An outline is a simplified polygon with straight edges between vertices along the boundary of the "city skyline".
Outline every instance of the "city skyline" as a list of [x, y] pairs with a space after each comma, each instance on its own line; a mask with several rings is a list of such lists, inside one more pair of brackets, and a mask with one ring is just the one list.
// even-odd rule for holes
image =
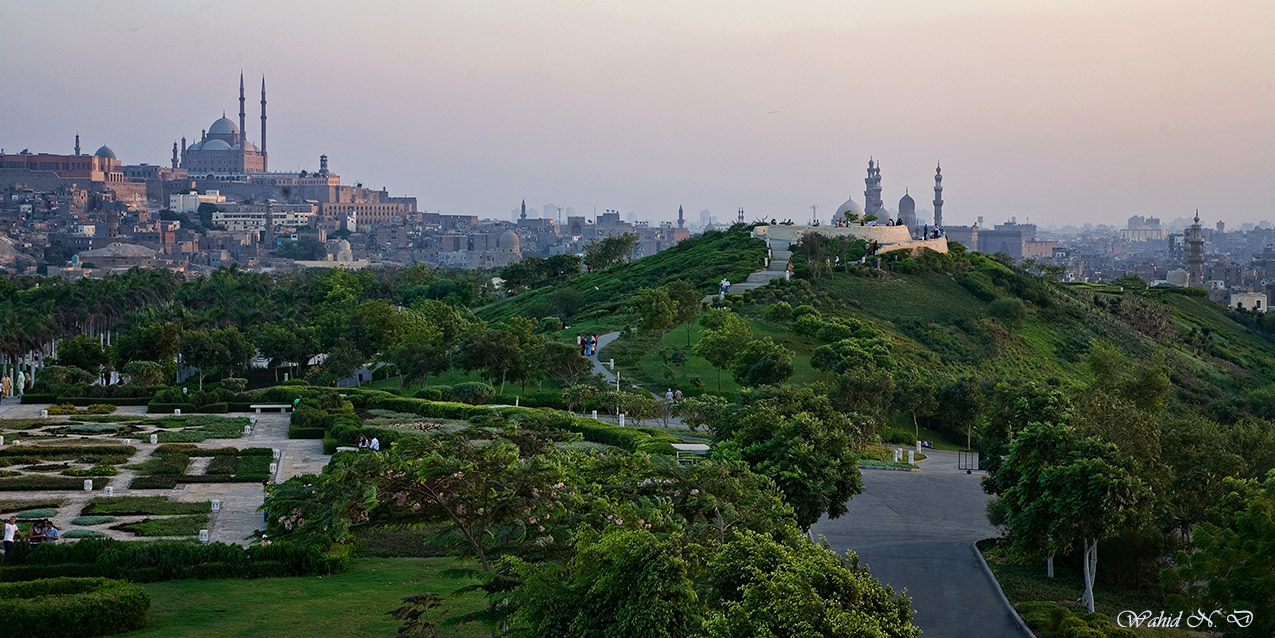
[[[1246, 1], [1218, 8], [1175, 3], [1072, 3], [1065, 7], [998, 2], [865, 4], [816, 2], [789, 9], [776, 2], [618, 5], [402, 4], [371, 17], [343, 3], [183, 5], [127, 1], [104, 6], [73, 3], [6, 7], [14, 22], [32, 25], [11, 35], [12, 51], [0, 68], [16, 90], [1, 96], [0, 144], [8, 151], [68, 153], [77, 131], [88, 149], [109, 144], [125, 163], [165, 164], [173, 141], [237, 107], [233, 92], [238, 72], [271, 78], [271, 170], [317, 170], [321, 153], [347, 181], [418, 197], [422, 208], [501, 219], [518, 200], [570, 204], [582, 213], [613, 208], [653, 221], [674, 220], [679, 205], [729, 221], [741, 205], [747, 217], [808, 217], [813, 203], [825, 218], [849, 195], [862, 204], [867, 158], [882, 162], [883, 202], [892, 211], [907, 188], [926, 211], [935, 161], [943, 161], [946, 223], [1000, 222], [1013, 216], [1044, 225], [1114, 223], [1136, 214], [1172, 219], [1192, 215], [1238, 224], [1269, 219], [1275, 190], [1275, 84], [1264, 71], [1275, 65], [1275, 47], [1263, 39], [1275, 7]], [[113, 72], [101, 73], [103, 46]]]

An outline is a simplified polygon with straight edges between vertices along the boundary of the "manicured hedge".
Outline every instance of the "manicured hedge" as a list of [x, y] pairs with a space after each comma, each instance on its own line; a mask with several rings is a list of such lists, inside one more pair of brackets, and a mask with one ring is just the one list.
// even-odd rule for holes
[[118, 455], [131, 456], [137, 452], [136, 447], [124, 445], [91, 445], [79, 446], [57, 445], [6, 445], [0, 448], [0, 456], [19, 456], [26, 457], [31, 456], [42, 457], [60, 455]]
[[211, 414], [218, 414], [230, 412], [228, 402], [215, 402], [196, 407], [192, 411], [196, 413]]
[[148, 405], [150, 401], [150, 397], [120, 397], [116, 398], [102, 397], [74, 397], [62, 396], [57, 399], [56, 403], [68, 403], [77, 406], [86, 406], [96, 404], [102, 404], [118, 406], [144, 406]]
[[[49, 490], [83, 490], [83, 479], [75, 478], [38, 475], [27, 475], [19, 477], [0, 479], [0, 491], [26, 491]], [[106, 479], [93, 479], [93, 490], [99, 490], [109, 483]]]
[[128, 582], [103, 578], [46, 578], [25, 582], [0, 584], [0, 615], [6, 635], [54, 638], [109, 635], [128, 631], [142, 625], [150, 606], [150, 596], [143, 588]]
[[56, 394], [47, 394], [27, 393], [21, 396], [21, 404], [49, 404], [58, 403]]
[[203, 544], [193, 541], [167, 541], [133, 542], [108, 539], [86, 539], [75, 543], [57, 544], [49, 543], [41, 544], [13, 564], [0, 564], [0, 582], [26, 581], [55, 576], [95, 576], [126, 579], [135, 582], [154, 582], [179, 579], [239, 578], [277, 577], [335, 573], [346, 569], [352, 548], [348, 545], [337, 545], [325, 551], [317, 546], [304, 551], [292, 544], [279, 542], [245, 548], [238, 545], [221, 543]]

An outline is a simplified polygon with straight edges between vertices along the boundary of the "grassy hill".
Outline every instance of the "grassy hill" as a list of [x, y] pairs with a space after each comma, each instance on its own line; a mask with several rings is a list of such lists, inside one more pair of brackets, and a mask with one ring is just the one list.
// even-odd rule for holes
[[[826, 319], [848, 318], [867, 323], [888, 336], [894, 359], [948, 376], [1009, 377], [1066, 387], [1087, 384], [1094, 378], [1084, 360], [1093, 342], [1115, 345], [1135, 364], [1159, 363], [1169, 371], [1180, 400], [1204, 402], [1243, 395], [1246, 391], [1275, 382], [1275, 342], [1268, 333], [1245, 324], [1245, 318], [1191, 291], [1052, 282], [1009, 267], [988, 256], [958, 253], [950, 256], [931, 255], [921, 259], [892, 258], [880, 269], [863, 268], [774, 284], [734, 298], [732, 308], [750, 322], [754, 337], [770, 336], [795, 352], [793, 382], [831, 381], [832, 375], [809, 366], [812, 352], [825, 342], [763, 319], [765, 307], [779, 301], [816, 307]], [[661, 338], [632, 334], [619, 339], [606, 353], [634, 378], [659, 391], [673, 383], [687, 389], [718, 390], [717, 371], [688, 348], [685, 328], [678, 328]], [[988, 310], [994, 301], [1020, 299], [1025, 312], [1019, 319], [997, 318]], [[738, 389], [728, 372], [722, 373], [721, 392], [732, 395]], [[702, 331], [696, 326], [690, 332], [690, 346], [697, 342]], [[675, 349], [687, 354], [685, 364], [675, 364]]]
[[[766, 251], [764, 242], [751, 237], [744, 225], [736, 225], [725, 231], [711, 231], [650, 256], [601, 271], [585, 274], [559, 285], [525, 292], [479, 309], [477, 313], [482, 319], [498, 321], [514, 316], [539, 317], [556, 316], [566, 321], [586, 319], [608, 319], [621, 310], [637, 291], [645, 287], [657, 287], [682, 278], [706, 294], [713, 293], [722, 277], [737, 282], [746, 278], [748, 274], [761, 268]], [[598, 327], [623, 326], [613, 318]]]

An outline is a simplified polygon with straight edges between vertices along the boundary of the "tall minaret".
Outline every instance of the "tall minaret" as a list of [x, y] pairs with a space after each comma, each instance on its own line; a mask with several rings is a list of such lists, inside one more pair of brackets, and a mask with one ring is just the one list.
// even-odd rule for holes
[[173, 145], [171, 162], [171, 166], [173, 169], [177, 169], [179, 165], [178, 152], [178, 145], [176, 140]]
[[738, 220], [741, 224], [744, 220], [744, 210], [741, 206], [738, 211]]
[[246, 148], [246, 112], [245, 107], [246, 103], [244, 77], [241, 69], [240, 88], [240, 94], [239, 99], [240, 103], [239, 120], [239, 142], [242, 148]]
[[678, 218], [678, 228], [684, 228], [684, 218], [683, 207], [679, 205]]
[[265, 246], [267, 251], [271, 251], [276, 247], [273, 210], [274, 199], [268, 199], [266, 203], [265, 228], [264, 240]]
[[1194, 224], [1186, 230], [1185, 237], [1187, 245], [1188, 287], [1203, 288], [1204, 238], [1197, 208], [1194, 219]]
[[875, 163], [874, 159], [870, 158], [867, 170], [864, 209], [866, 215], [879, 215], [883, 205], [881, 197], [881, 181], [879, 164]]
[[523, 199], [521, 204], [521, 208], [520, 219], [525, 221], [527, 218], [525, 199]]
[[80, 137], [78, 133], [76, 133], [75, 138], [75, 149], [74, 147], [75, 155], [77, 156], [81, 155]]
[[943, 203], [942, 194], [943, 189], [942, 185], [941, 164], [936, 164], [936, 168], [934, 192], [933, 209], [934, 216], [933, 225], [937, 228], [943, 227], [942, 214], [942, 207]]
[[260, 152], [262, 156], [262, 171], [267, 173], [268, 169], [267, 164], [268, 158], [266, 142], [266, 96], [265, 79], [263, 75], [262, 81], [261, 98], [261, 129]]

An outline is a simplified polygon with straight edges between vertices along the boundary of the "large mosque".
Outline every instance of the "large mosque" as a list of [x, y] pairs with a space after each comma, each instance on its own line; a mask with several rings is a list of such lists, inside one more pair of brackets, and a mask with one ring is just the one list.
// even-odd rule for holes
[[243, 74], [241, 72], [239, 126], [223, 115], [202, 132], [199, 140], [188, 145], [185, 137], [181, 139], [180, 156], [178, 145], [174, 142], [172, 168], [185, 168], [190, 175], [216, 174], [238, 174], [254, 172], [268, 172], [268, 157], [266, 149], [266, 93], [264, 76], [261, 87], [261, 126], [260, 149], [246, 139], [245, 87]]
[[[881, 196], [881, 175], [880, 164], [870, 157], [865, 182], [865, 206], [861, 206], [850, 197], [835, 211], [833, 221], [844, 219], [848, 213], [861, 219], [868, 215], [874, 215], [883, 222], [892, 215], [884, 206]], [[899, 200], [897, 220], [915, 232], [920, 226], [916, 217], [915, 201], [905, 189], [905, 195]], [[941, 166], [936, 166], [933, 207], [934, 213], [934, 227], [942, 227], [942, 181]]]

